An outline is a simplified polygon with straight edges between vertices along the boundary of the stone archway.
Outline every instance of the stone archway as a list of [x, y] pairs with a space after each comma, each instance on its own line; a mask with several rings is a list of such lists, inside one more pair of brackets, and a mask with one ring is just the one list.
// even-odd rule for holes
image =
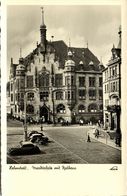
[[43, 118], [43, 121], [44, 123], [49, 121], [49, 111], [47, 107], [46, 106], [42, 106], [41, 108], [40, 106], [40, 118]]

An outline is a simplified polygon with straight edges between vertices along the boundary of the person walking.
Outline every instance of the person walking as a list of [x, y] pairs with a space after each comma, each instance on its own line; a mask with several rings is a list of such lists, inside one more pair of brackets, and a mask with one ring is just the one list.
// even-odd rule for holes
[[90, 135], [88, 132], [87, 142], [91, 142]]

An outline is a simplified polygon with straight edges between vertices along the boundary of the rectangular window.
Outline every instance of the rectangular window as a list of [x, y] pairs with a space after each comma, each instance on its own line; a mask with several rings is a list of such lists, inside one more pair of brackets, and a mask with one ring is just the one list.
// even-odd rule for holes
[[11, 102], [13, 102], [13, 94], [11, 94]]
[[79, 77], [79, 85], [80, 87], [84, 87], [85, 85], [85, 77]]
[[63, 84], [63, 75], [61, 74], [55, 74], [55, 86], [62, 86]]
[[16, 82], [16, 87], [18, 91], [19, 89], [19, 79], [17, 79]]
[[86, 93], [86, 91], [82, 89], [80, 90], [79, 91], [79, 99], [85, 99]]
[[115, 82], [113, 82], [113, 86], [112, 89], [113, 87], [112, 91], [115, 92], [116, 90], [115, 86]]
[[91, 100], [96, 99], [96, 91], [94, 90], [89, 90], [89, 99]]
[[71, 76], [71, 85], [74, 85], [74, 76]]
[[102, 100], [103, 96], [103, 91], [101, 90], [99, 90], [99, 99]]
[[95, 77], [89, 77], [89, 87], [95, 87], [96, 83], [95, 85]]
[[13, 83], [11, 83], [11, 91], [13, 91]]
[[45, 87], [49, 86], [49, 74], [43, 74], [39, 76], [39, 86], [41, 87]]
[[112, 91], [112, 82], [110, 85], [111, 89], [111, 93]]
[[71, 85], [70, 76], [66, 76], [65, 79], [65, 84], [66, 86]]
[[71, 99], [71, 95], [69, 90], [67, 93], [67, 99], [70, 100]]
[[63, 92], [56, 92], [56, 100], [63, 100]]
[[102, 87], [102, 77], [99, 77], [99, 87]]
[[24, 99], [24, 93], [21, 93], [21, 99]]
[[115, 76], [117, 76], [117, 64], [115, 67]]
[[116, 91], [118, 91], [118, 82], [116, 80]]
[[33, 88], [33, 76], [27, 76], [27, 88]]
[[40, 92], [40, 101], [48, 101], [49, 94], [46, 90], [46, 92]]
[[112, 70], [112, 76], [115, 76], [115, 67], [113, 67]]
[[25, 88], [25, 80], [24, 79], [20, 79], [20, 88], [23, 89]]
[[34, 98], [34, 93], [30, 92], [32, 93], [28, 93], [27, 96], [27, 100], [32, 101]]
[[75, 97], [74, 91], [71, 91], [71, 98], [72, 100], [76, 98]]

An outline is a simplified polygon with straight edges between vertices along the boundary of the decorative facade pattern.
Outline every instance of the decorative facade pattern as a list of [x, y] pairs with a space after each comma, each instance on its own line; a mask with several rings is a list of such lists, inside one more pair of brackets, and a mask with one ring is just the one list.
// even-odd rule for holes
[[[49, 122], [56, 123], [66, 121], [73, 123], [79, 122], [81, 118], [85, 122], [92, 121], [94, 122], [102, 119], [103, 112], [102, 111], [103, 106], [102, 77], [102, 69], [104, 68], [95, 55], [87, 48], [79, 48], [69, 47], [62, 41], [47, 41], [46, 36], [46, 26], [44, 23], [44, 13], [42, 8], [42, 23], [40, 27], [41, 42], [37, 46], [29, 55], [24, 58], [20, 57], [18, 65], [13, 63], [13, 59], [11, 59], [10, 78], [8, 85], [8, 113], [17, 118], [23, 119], [25, 114], [24, 107], [26, 103], [26, 108], [27, 116], [32, 118], [37, 121], [42, 117], [44, 122]], [[24, 95], [26, 95], [26, 99], [24, 99]]]

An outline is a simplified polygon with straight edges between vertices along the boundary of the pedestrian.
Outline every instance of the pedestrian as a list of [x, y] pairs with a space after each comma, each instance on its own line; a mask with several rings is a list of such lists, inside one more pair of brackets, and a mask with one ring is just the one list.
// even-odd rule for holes
[[87, 142], [91, 142], [90, 138], [90, 134], [88, 132]]
[[101, 125], [100, 120], [98, 120], [98, 125], [100, 128]]
[[99, 138], [99, 130], [97, 128], [97, 138]]
[[97, 136], [97, 130], [96, 128], [94, 135], [95, 133], [95, 139]]

